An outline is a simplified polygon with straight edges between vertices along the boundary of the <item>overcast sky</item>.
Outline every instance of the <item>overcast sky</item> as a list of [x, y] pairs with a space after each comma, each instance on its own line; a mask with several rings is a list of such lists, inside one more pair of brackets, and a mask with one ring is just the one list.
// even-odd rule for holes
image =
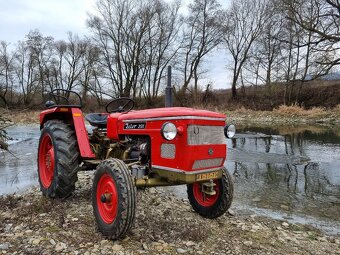
[[[95, 0], [7, 0], [0, 0], [0, 39], [14, 44], [21, 40], [25, 40], [25, 36], [32, 30], [37, 29], [45, 36], [52, 36], [56, 40], [67, 39], [67, 32], [69, 31], [81, 35], [89, 34], [86, 25], [87, 13], [92, 12], [95, 5]], [[215, 88], [225, 88], [227, 81], [229, 85], [231, 78], [226, 68], [227, 61], [226, 54], [221, 52], [210, 55], [205, 67], [209, 68], [210, 72], [206, 74], [206, 82], [212, 82]]]

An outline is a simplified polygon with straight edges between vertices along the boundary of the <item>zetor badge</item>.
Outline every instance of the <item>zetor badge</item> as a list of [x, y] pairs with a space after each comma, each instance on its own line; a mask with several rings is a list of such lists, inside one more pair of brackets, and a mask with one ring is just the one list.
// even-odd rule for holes
[[[47, 110], [40, 113], [40, 122], [41, 134], [38, 152], [38, 170], [40, 187], [43, 195], [52, 198], [67, 198], [75, 189], [75, 184], [77, 180], [77, 172], [83, 170], [96, 170], [94, 175], [92, 197], [93, 211], [99, 231], [105, 236], [112, 239], [122, 238], [131, 228], [135, 217], [136, 201], [136, 187], [147, 187], [186, 184], [189, 201], [195, 211], [205, 218], [217, 218], [226, 212], [230, 207], [233, 197], [233, 183], [231, 177], [224, 166], [227, 153], [225, 137], [230, 138], [235, 135], [235, 126], [229, 125], [225, 126], [225, 115], [209, 111], [178, 107], [162, 108], [133, 111], [134, 101], [128, 98], [120, 98], [112, 100], [107, 104], [105, 113], [89, 113], [84, 117], [93, 127], [88, 134], [81, 109], [82, 105], [80, 95], [72, 91], [57, 89], [50, 93], [54, 101], [46, 101]], [[70, 102], [76, 100], [76, 105]]]

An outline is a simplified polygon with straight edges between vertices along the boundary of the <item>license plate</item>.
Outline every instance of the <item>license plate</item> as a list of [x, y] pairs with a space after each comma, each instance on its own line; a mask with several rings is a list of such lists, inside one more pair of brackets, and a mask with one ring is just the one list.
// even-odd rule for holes
[[196, 181], [201, 181], [205, 180], [214, 179], [218, 178], [218, 171], [216, 171], [207, 173], [196, 174]]

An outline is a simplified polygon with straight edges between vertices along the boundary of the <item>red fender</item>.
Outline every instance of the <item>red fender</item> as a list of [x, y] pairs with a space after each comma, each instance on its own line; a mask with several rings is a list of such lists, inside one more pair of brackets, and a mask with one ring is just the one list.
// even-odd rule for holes
[[92, 150], [90, 145], [88, 136], [82, 112], [79, 108], [56, 107], [41, 112], [40, 117], [40, 127], [42, 128], [44, 123], [48, 120], [56, 118], [66, 120], [73, 121], [74, 128], [76, 133], [77, 140], [80, 154], [82, 158], [95, 158], [95, 155]]

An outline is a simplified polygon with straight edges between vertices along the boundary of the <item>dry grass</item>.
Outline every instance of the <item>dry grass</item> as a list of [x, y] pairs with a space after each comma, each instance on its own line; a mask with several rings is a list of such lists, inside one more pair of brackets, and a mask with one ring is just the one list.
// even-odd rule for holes
[[326, 112], [325, 108], [318, 107], [314, 107], [308, 110], [298, 105], [295, 104], [290, 106], [285, 105], [281, 105], [277, 108], [273, 110], [274, 113], [282, 115], [288, 115], [303, 116], [307, 116], [314, 117], [322, 115]]

